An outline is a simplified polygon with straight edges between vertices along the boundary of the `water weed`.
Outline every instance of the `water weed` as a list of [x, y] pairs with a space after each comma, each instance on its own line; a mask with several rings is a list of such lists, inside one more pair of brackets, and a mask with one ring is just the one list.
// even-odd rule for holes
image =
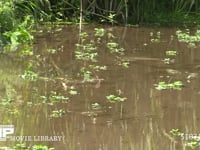
[[196, 150], [194, 149], [199, 148], [200, 144], [200, 136], [197, 134], [189, 134], [182, 132], [178, 129], [172, 129], [170, 132], [170, 133], [174, 138], [175, 142], [176, 141], [178, 137], [179, 138], [182, 140], [183, 145], [185, 148], [188, 147], [192, 149], [192, 150]]
[[166, 53], [167, 56], [176, 56], [177, 55], [177, 51], [173, 50], [167, 50]]
[[175, 62], [175, 59], [171, 58], [165, 58], [161, 60], [165, 63], [163, 64], [171, 64]]
[[119, 48], [118, 43], [114, 42], [109, 42], [108, 41], [107, 46], [111, 53], [117, 53], [121, 55], [124, 55], [124, 50], [125, 52], [124, 48]]
[[[95, 79], [99, 79], [98, 72], [102, 71], [103, 70], [107, 70], [107, 66], [101, 66], [97, 65], [98, 61], [98, 57], [100, 57], [101, 49], [102, 45], [103, 47], [105, 46], [107, 47], [109, 51], [108, 52], [112, 54], [113, 57], [117, 59], [117, 55], [120, 54], [120, 55], [124, 55], [125, 50], [124, 48], [120, 48], [118, 43], [113, 40], [114, 36], [113, 34], [109, 32], [106, 34], [104, 33], [106, 33], [105, 29], [101, 28], [95, 28], [94, 31], [94, 35], [90, 35], [86, 32], [84, 32], [84, 31], [80, 33], [80, 42], [76, 44], [75, 56], [77, 60], [79, 60], [85, 65], [81, 67], [80, 70], [79, 76], [83, 77], [83, 80], [86, 81], [91, 81]], [[119, 65], [123, 67], [128, 68], [129, 63], [127, 62], [120, 62], [120, 64]], [[100, 42], [102, 38], [106, 38], [106, 37], [109, 39], [108, 42], [104, 43]], [[92, 36], [93, 40], [88, 40], [88, 38], [91, 38]]]
[[54, 148], [49, 148], [48, 146], [39, 144], [31, 146], [31, 147], [26, 145], [26, 144], [23, 143], [19, 143], [14, 146], [12, 147], [0, 147], [1, 150], [54, 150]]
[[60, 110], [53, 110], [51, 113], [50, 117], [57, 118], [62, 117], [65, 113], [66, 112], [62, 109], [58, 109]]
[[92, 109], [97, 110], [101, 109], [102, 108], [100, 104], [98, 103], [92, 103], [91, 105]]
[[186, 30], [186, 32], [179, 30], [176, 31], [177, 39], [178, 37], [179, 42], [182, 42], [187, 43], [190, 48], [193, 48], [197, 47], [197, 43], [200, 42], [200, 30], [198, 30], [192, 35], [190, 34], [190, 30], [188, 30], [190, 29]]
[[70, 96], [71, 95], [77, 95], [78, 93], [76, 90], [72, 89], [69, 91]]
[[38, 74], [30, 70], [25, 70], [23, 75], [21, 75], [21, 78], [24, 79], [31, 81], [36, 81], [38, 78]]
[[106, 98], [110, 103], [123, 102], [127, 99], [126, 97], [122, 97], [114, 95], [109, 95], [107, 96], [106, 97]]
[[171, 83], [167, 83], [163, 81], [161, 82], [160, 82], [157, 84], [155, 84], [155, 88], [158, 90], [168, 90], [166, 89], [180, 90], [182, 89], [183, 85], [182, 81], [175, 81]]
[[158, 33], [157, 31], [155, 35], [153, 32], [150, 32], [150, 39], [151, 37], [150, 41], [153, 43], [159, 43], [160, 41], [161, 36], [160, 38], [160, 36], [161, 34], [159, 30]]

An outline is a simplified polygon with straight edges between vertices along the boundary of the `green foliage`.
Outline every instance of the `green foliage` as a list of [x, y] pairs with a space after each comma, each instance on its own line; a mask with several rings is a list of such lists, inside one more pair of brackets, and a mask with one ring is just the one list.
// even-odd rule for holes
[[67, 101], [69, 98], [62, 95], [57, 94], [56, 92], [52, 91], [49, 97], [49, 100], [52, 102], [63, 101]]
[[183, 136], [185, 134], [183, 133], [178, 129], [173, 129], [169, 132], [174, 136]]
[[15, 27], [18, 21], [17, 21], [15, 17], [14, 10], [12, 3], [8, 1], [5, 2], [1, 1], [0, 4], [0, 33], [4, 33], [4, 32], [13, 30]]
[[92, 109], [97, 110], [101, 109], [102, 108], [100, 104], [98, 103], [93, 103], [92, 105], [91, 103]]
[[179, 30], [176, 31], [176, 36], [177, 34], [178, 39], [180, 42], [184, 42], [188, 44], [189, 47], [194, 47], [198, 46], [195, 44], [198, 42], [200, 42], [200, 30], [196, 30], [196, 32], [192, 35], [190, 34], [190, 30], [188, 29], [186, 29], [186, 32]]
[[187, 141], [186, 146], [189, 147], [193, 150], [197, 148], [198, 146], [199, 148], [199, 143], [196, 141], [190, 141], [192, 142], [188, 142]]
[[50, 91], [52, 92], [47, 96], [44, 95], [40, 96], [40, 100], [41, 99], [43, 103], [48, 103], [49, 102], [51, 104], [58, 102], [62, 102], [66, 103], [69, 99], [69, 97], [62, 95], [54, 91]]
[[175, 59], [169, 58], [164, 58], [162, 61], [166, 64], [170, 64], [175, 62]]
[[107, 45], [108, 49], [112, 52], [110, 53], [117, 53], [123, 55], [125, 50], [123, 49], [125, 48], [120, 48], [118, 47], [118, 43], [114, 42], [108, 42]]
[[65, 113], [66, 112], [62, 109], [58, 109], [60, 110], [53, 110], [50, 116], [56, 118], [62, 117]]
[[[21, 1], [13, 0], [14, 1], [9, 0], [5, 2], [0, 2], [0, 6], [2, 6], [2, 9], [0, 9], [0, 19], [4, 24], [2, 30], [9, 30], [13, 27], [13, 23], [12, 18], [16, 15], [17, 16], [21, 16], [20, 21], [26, 16], [31, 14], [37, 22], [51, 21], [64, 22], [68, 21], [79, 22], [80, 18], [82, 18], [82, 21], [96, 21], [102, 23], [108, 23], [112, 24], [125, 23], [123, 24], [132, 23], [151, 23], [165, 25], [170, 22], [177, 24], [195, 24], [197, 25], [200, 21], [200, 17], [198, 17], [200, 10], [200, 6], [198, 1], [192, 1], [175, 0], [171, 1], [165, 0], [161, 1], [155, 0], [150, 1], [148, 0], [134, 0], [130, 1], [126, 0], [102, 1], [78, 0], [71, 0], [67, 1], [63, 0], [58, 1], [48, 0], [19, 0]], [[1, 10], [7, 10], [2, 13], [1, 14]], [[8, 21], [3, 21], [5, 19]]]
[[176, 56], [177, 55], [177, 51], [173, 50], [167, 50], [166, 53], [167, 56]]
[[182, 81], [175, 81], [172, 83], [160, 82], [157, 84], [155, 84], [157, 90], [168, 90], [166, 89], [180, 90], [182, 89], [183, 85]]
[[52, 16], [50, 5], [50, 1], [46, 0], [21, 0], [19, 1], [15, 1], [15, 12], [17, 16], [21, 16], [21, 20], [22, 19], [28, 15], [33, 16], [34, 18], [37, 22], [44, 21], [50, 21]]
[[21, 78], [24, 79], [31, 81], [34, 81], [38, 79], [38, 74], [30, 70], [25, 70], [23, 75], [21, 75]]
[[9, 31], [4, 34], [6, 37], [10, 38], [11, 46], [15, 47], [20, 44], [24, 44], [28, 42], [31, 42], [33, 39], [33, 37], [29, 31], [33, 23], [30, 16], [26, 16], [24, 21], [20, 24], [17, 26], [16, 30], [13, 31]]
[[25, 146], [27, 145], [23, 143], [19, 143], [14, 146], [12, 147], [0, 147], [0, 149], [5, 150], [54, 150], [54, 148], [49, 148], [48, 146], [39, 144], [38, 145], [34, 145], [31, 147]]
[[107, 99], [110, 103], [121, 102], [125, 101], [127, 98], [126, 97], [122, 97], [113, 95], [110, 95], [106, 96]]
[[198, 134], [187, 134], [182, 132], [178, 129], [172, 129], [170, 132], [175, 139], [176, 136], [176, 138], [180, 137], [180, 138], [185, 141], [183, 141], [184, 145], [182, 146], [187, 147], [188, 147], [192, 149], [193, 150], [194, 150], [199, 147], [200, 137]]
[[71, 89], [69, 92], [70, 95], [77, 95], [79, 93], [75, 90]]
[[101, 28], [95, 28], [95, 36], [99, 37], [103, 37], [105, 34], [105, 29]]
[[152, 43], [159, 43], [160, 41], [160, 34], [161, 34], [160, 31], [156, 32], [156, 34], [152, 33], [154, 32], [150, 32], [151, 39], [150, 39]]

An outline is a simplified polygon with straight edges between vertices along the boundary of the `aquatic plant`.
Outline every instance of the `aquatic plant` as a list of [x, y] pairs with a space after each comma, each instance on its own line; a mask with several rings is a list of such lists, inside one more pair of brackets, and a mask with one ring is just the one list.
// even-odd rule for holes
[[124, 67], [125, 68], [129, 68], [130, 62], [125, 61], [121, 61], [117, 64], [120, 66]]
[[200, 145], [200, 136], [196, 134], [189, 134], [182, 132], [178, 129], [173, 129], [169, 132], [171, 133], [173, 137], [180, 137], [184, 144], [183, 146], [185, 147], [189, 147], [193, 150], [199, 147]]
[[50, 117], [54, 117], [55, 118], [61, 117], [65, 114], [65, 110], [61, 109], [57, 110], [53, 110], [51, 113]]
[[161, 60], [166, 64], [170, 64], [175, 62], [175, 59], [171, 58], [165, 58]]
[[24, 79], [32, 81], [36, 81], [38, 78], [38, 74], [32, 71], [27, 69], [28, 70], [25, 70], [23, 75], [21, 75], [21, 78]]
[[170, 133], [174, 136], [183, 136], [185, 134], [182, 132], [178, 129], [171, 129]]
[[89, 69], [90, 67], [91, 69], [99, 72], [99, 71], [103, 70], [107, 70], [107, 66], [101, 66], [95, 65], [91, 64], [93, 65], [89, 65]]
[[155, 35], [153, 32], [150, 32], [150, 37], [151, 37], [150, 41], [153, 43], [159, 43], [160, 41], [161, 36], [160, 38], [160, 36], [161, 34], [159, 30], [158, 33], [157, 31]]
[[95, 30], [95, 36], [99, 37], [103, 37], [105, 34], [105, 29], [103, 28], [97, 28], [93, 29]]
[[200, 143], [196, 141], [190, 141], [192, 142], [187, 142], [186, 145], [186, 147], [189, 147], [193, 150], [197, 148], [197, 146], [198, 148]]
[[96, 48], [93, 42], [89, 43], [91, 44], [83, 44], [85, 45], [81, 44], [76, 44], [77, 48], [76, 52], [75, 50], [75, 55], [77, 59], [82, 60], [91, 61], [96, 62], [96, 59], [98, 55], [97, 51], [96, 53]]
[[125, 52], [124, 48], [120, 48], [118, 47], [118, 43], [114, 42], [110, 41], [112, 42], [108, 42], [107, 45], [107, 46], [111, 53], [117, 53], [121, 55], [124, 55], [124, 50]]
[[76, 90], [72, 89], [69, 91], [70, 96], [71, 95], [77, 95], [78, 93]]
[[102, 108], [100, 104], [98, 103], [92, 103], [91, 105], [92, 109], [97, 110], [101, 109]]
[[155, 88], [158, 90], [168, 90], [166, 89], [180, 90], [182, 89], [183, 85], [182, 81], [175, 81], [171, 83], [167, 83], [163, 81], [161, 82], [160, 82], [157, 84], [155, 84]]
[[59, 52], [63, 52], [63, 50], [64, 46], [62, 44], [60, 47], [56, 48], [51, 48], [47, 49], [47, 52], [51, 54], [55, 54]]
[[0, 147], [1, 150], [54, 150], [54, 148], [49, 148], [48, 146], [39, 144], [31, 146], [31, 147], [25, 145], [27, 144], [24, 143], [19, 143], [14, 146], [12, 147]]
[[198, 30], [192, 35], [190, 34], [190, 30], [188, 29], [186, 29], [186, 32], [179, 30], [176, 31], [176, 34], [179, 41], [182, 42], [187, 43], [189, 47], [194, 48], [197, 46], [197, 42], [200, 42], [200, 30]]
[[177, 51], [173, 50], [167, 50], [166, 53], [167, 56], [176, 56], [177, 55]]
[[58, 94], [56, 93], [58, 92], [52, 91], [51, 92], [49, 98], [50, 101], [52, 102], [56, 102], [61, 101], [59, 102], [64, 101], [66, 102], [69, 98], [65, 96]]
[[69, 98], [69, 97], [56, 93], [58, 92], [53, 91], [52, 90], [48, 96], [42, 95], [40, 96], [40, 100], [41, 99], [43, 103], [48, 103], [52, 104], [58, 102], [63, 102], [64, 103], [68, 102]]
[[110, 95], [106, 96], [106, 98], [110, 103], [121, 102], [125, 101], [127, 98], [126, 97], [122, 97], [114, 95]]

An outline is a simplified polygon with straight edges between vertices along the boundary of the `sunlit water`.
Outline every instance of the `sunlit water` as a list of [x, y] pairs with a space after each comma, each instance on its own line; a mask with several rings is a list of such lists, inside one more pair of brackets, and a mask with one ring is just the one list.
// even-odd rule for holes
[[[14, 125], [15, 130], [13, 136], [30, 136], [30, 139], [22, 142], [29, 146], [36, 144], [42, 144], [56, 149], [54, 150], [159, 150], [163, 149], [170, 150], [180, 150], [184, 149], [183, 145], [185, 141], [178, 138], [174, 138], [170, 132], [173, 129], [179, 129], [187, 134], [199, 134], [199, 123], [200, 103], [199, 99], [200, 91], [199, 72], [200, 66], [200, 54], [199, 47], [191, 48], [185, 43], [178, 42], [175, 33], [177, 29], [165, 28], [132, 28], [105, 26], [94, 26], [84, 25], [80, 31], [79, 26], [67, 26], [54, 28], [35, 35], [35, 39], [33, 51], [34, 56], [17, 56], [14, 54], [2, 54], [0, 58], [1, 62], [0, 78], [1, 84], [0, 89], [1, 105], [0, 113], [1, 125]], [[79, 32], [87, 32], [89, 36], [87, 38], [86, 43], [96, 38], [94, 34], [94, 28], [104, 28], [106, 32], [97, 46], [99, 56], [96, 63], [78, 60], [75, 58], [76, 44], [80, 42]], [[92, 81], [87, 81], [82, 78], [80, 71], [81, 67], [88, 67], [90, 63], [102, 66], [106, 66], [107, 70], [95, 71]], [[155, 85], [162, 81], [169, 83], [176, 81], [182, 81], [184, 85], [178, 90], [169, 89], [163, 90], [157, 90]], [[109, 41], [113, 41], [119, 44], [120, 47], [125, 49], [124, 55], [110, 53], [106, 45]], [[118, 96], [128, 98], [123, 102], [110, 103], [106, 97], [112, 94]], [[32, 81], [25, 79], [24, 73], [27, 69], [31, 70], [38, 74], [38, 77]], [[11, 146], [21, 142], [16, 139], [13, 141], [0, 142], [0, 146]], [[42, 136], [59, 136], [63, 139], [54, 141], [45, 141]], [[118, 65], [118, 60], [124, 60], [129, 61], [128, 68]], [[64, 96], [63, 100], [59, 99], [54, 102], [50, 102], [51, 96]], [[168, 56], [165, 52], [170, 50], [177, 51], [176, 56]], [[52, 113], [56, 110], [62, 110], [61, 115], [57, 117]], [[75, 91], [74, 95], [69, 93], [70, 90]], [[113, 35], [111, 40], [108, 33]], [[94, 107], [95, 102], [98, 106]], [[68, 100], [64, 99], [68, 96]]]

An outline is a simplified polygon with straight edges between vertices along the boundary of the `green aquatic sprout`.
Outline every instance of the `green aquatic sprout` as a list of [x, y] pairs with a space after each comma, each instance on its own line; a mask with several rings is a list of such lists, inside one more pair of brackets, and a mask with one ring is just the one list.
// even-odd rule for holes
[[51, 93], [49, 97], [50, 101], [52, 102], [65, 101], [65, 102], [70, 98], [62, 95], [60, 95], [53, 91], [51, 91]]
[[97, 48], [95, 47], [94, 43], [90, 43], [88, 44], [83, 44], [85, 45], [81, 44], [76, 44], [77, 50], [75, 52], [76, 59], [80, 60], [91, 61], [96, 62], [97, 60], [96, 61], [98, 54], [96, 51]]
[[49, 148], [48, 146], [44, 145], [43, 145], [37, 144], [39, 145], [34, 145], [32, 146], [32, 150], [54, 150], [54, 148]]
[[129, 68], [130, 62], [124, 61], [120, 62], [118, 62], [120, 63], [117, 65], [122, 66], [125, 68]]
[[30, 70], [25, 70], [23, 75], [21, 75], [21, 78], [24, 79], [32, 81], [36, 81], [38, 78], [38, 74]]
[[108, 42], [107, 45], [108, 48], [112, 50], [112, 49], [116, 49], [118, 47], [118, 43], [114, 42]]
[[117, 15], [113, 13], [110, 13], [108, 16], [108, 21], [113, 24], [114, 22], [114, 17]]
[[194, 48], [198, 45], [195, 44], [198, 42], [200, 42], [200, 30], [198, 30], [192, 35], [190, 34], [190, 30], [188, 30], [190, 29], [186, 30], [186, 32], [179, 30], [176, 31], [177, 39], [178, 37], [179, 42], [183, 42], [187, 43], [190, 48]]
[[102, 108], [100, 104], [98, 103], [95, 103], [91, 104], [92, 109], [97, 110], [101, 109]]
[[153, 43], [159, 43], [160, 41], [160, 36], [161, 34], [159, 30], [155, 35], [153, 32], [150, 32], [151, 39], [149, 40]]
[[164, 63], [165, 64], [171, 64], [175, 62], [175, 59], [169, 58], [165, 58], [162, 60]]
[[90, 68], [96, 71], [105, 70], [107, 70], [107, 66], [103, 66], [93, 65], [89, 65]]
[[22, 49], [20, 50], [19, 55], [22, 56], [32, 56], [33, 54], [33, 46], [28, 45], [24, 45]]
[[54, 54], [58, 51], [56, 49], [52, 48], [46, 50], [48, 51], [48, 52], [52, 54]]
[[38, 145], [34, 145], [31, 147], [25, 146], [27, 145], [23, 143], [19, 143], [14, 146], [12, 147], [0, 147], [0, 150], [54, 150], [54, 148], [49, 148], [48, 146], [39, 144]]
[[166, 89], [180, 90], [182, 89], [183, 85], [182, 81], [175, 81], [172, 83], [167, 83], [163, 81], [164, 82], [160, 82], [157, 84], [155, 84], [156, 89], [159, 90], [168, 90]]
[[167, 50], [166, 53], [167, 56], [176, 56], [177, 55], [177, 51], [173, 50]]
[[174, 136], [183, 136], [185, 134], [182, 132], [178, 129], [173, 129], [169, 132]]
[[70, 96], [71, 95], [77, 95], [78, 93], [76, 90], [72, 89], [69, 91]]
[[123, 49], [125, 48], [120, 48], [118, 47], [118, 43], [114, 42], [109, 42], [108, 41], [107, 46], [111, 53], [118, 53], [122, 55], [123, 55], [125, 50]]
[[107, 100], [112, 103], [118, 102], [122, 102], [126, 100], [127, 98], [126, 97], [122, 97], [113, 95], [109, 95], [105, 97], [107, 98]]
[[92, 72], [88, 70], [84, 67], [82, 67], [81, 70], [82, 75], [85, 81], [91, 80], [92, 78]]
[[50, 117], [59, 118], [57, 117], [62, 117], [65, 113], [66, 112], [62, 109], [58, 109], [60, 110], [53, 110], [51, 113]]
[[86, 32], [82, 32], [80, 33], [80, 37], [82, 41], [83, 42], [84, 42], [88, 36], [88, 33]]
[[105, 29], [101, 28], [95, 28], [95, 36], [102, 37], [105, 35]]
[[190, 141], [192, 142], [188, 142], [185, 144], [188, 148], [189, 147], [193, 150], [197, 148], [197, 146], [198, 148], [200, 143], [196, 141]]
[[51, 91], [50, 95], [48, 96], [43, 96], [45, 95], [40, 96], [40, 100], [41, 99], [43, 103], [47, 103], [50, 102], [50, 104], [57, 102], [64, 102], [64, 103], [68, 102], [69, 98], [69, 97], [58, 94], [54, 91]]

